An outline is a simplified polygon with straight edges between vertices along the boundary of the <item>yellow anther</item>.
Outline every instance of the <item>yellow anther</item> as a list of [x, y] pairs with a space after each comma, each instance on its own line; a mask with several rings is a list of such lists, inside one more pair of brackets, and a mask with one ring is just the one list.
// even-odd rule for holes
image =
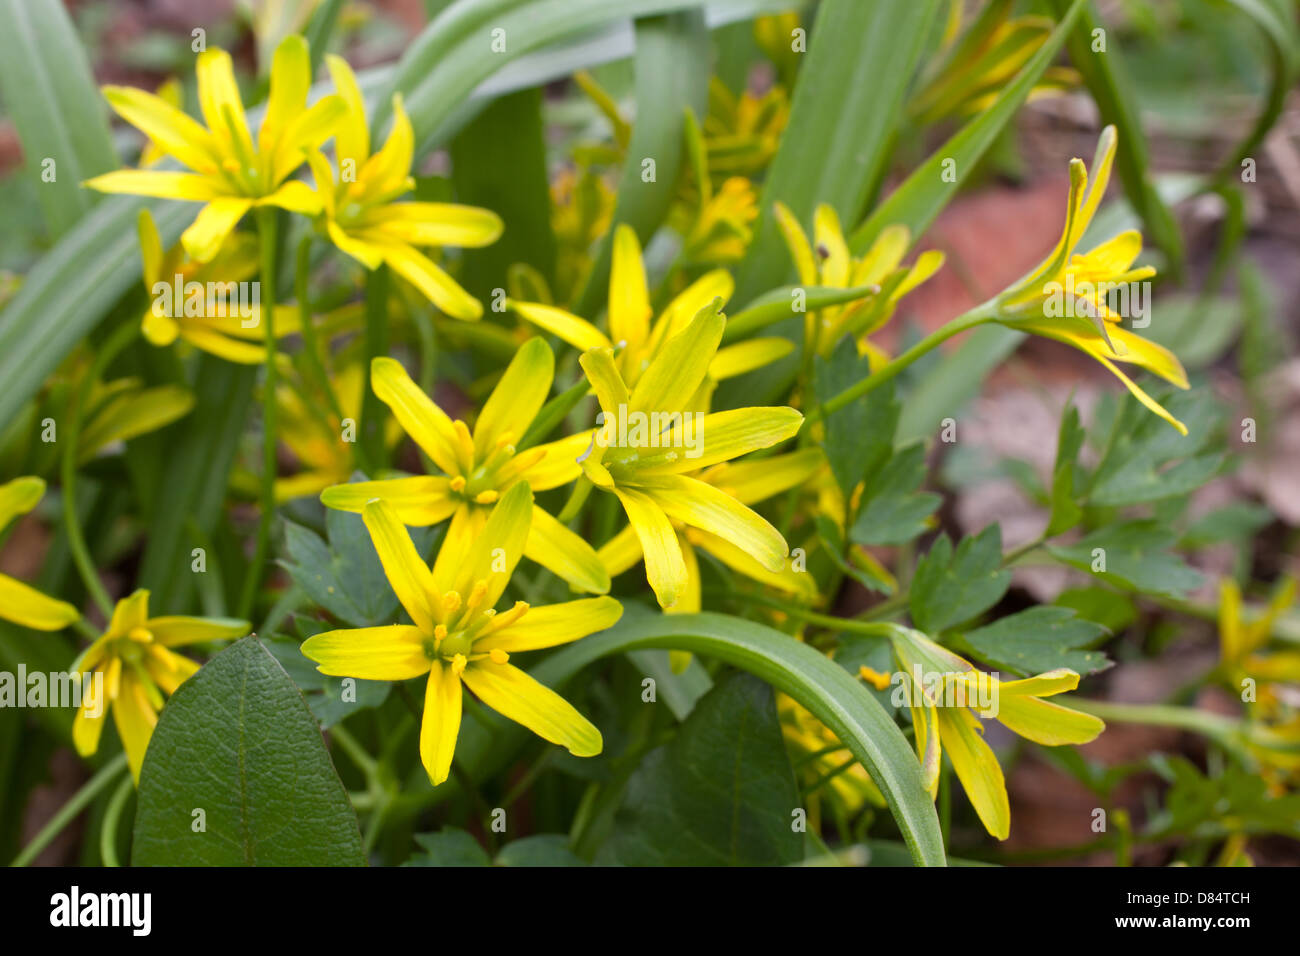
[[528, 603], [523, 601], [517, 601], [509, 610], [495, 616], [487, 629], [489, 632], [501, 630], [519, 620], [529, 609]]
[[499, 498], [499, 493], [495, 490], [490, 489], [481, 492], [476, 495], [474, 500], [478, 503], [483, 504], [490, 504], [495, 502]]
[[153, 643], [154, 638], [151, 632], [143, 627], [135, 627], [130, 630], [127, 635], [129, 640], [142, 644], [148, 644]]
[[487, 590], [487, 581], [481, 580], [475, 583], [466, 602], [467, 608], [475, 608], [479, 606], [485, 598]]
[[454, 492], [460, 492], [466, 487], [467, 481], [465, 477], [461, 475], [457, 475], [450, 480], [449, 487]]
[[515, 437], [512, 432], [507, 431], [499, 437], [495, 444], [497, 449], [508, 449], [510, 454], [514, 454], [514, 443]]
[[236, 173], [240, 171], [240, 165], [237, 159], [232, 157], [228, 157], [222, 161], [222, 168], [229, 173]]
[[891, 679], [889, 674], [878, 672], [864, 665], [860, 667], [859, 676], [864, 680], [871, 684], [879, 691], [884, 691], [891, 684]]
[[434, 634], [435, 640], [439, 642], [446, 638], [448, 632], [446, 626], [442, 624], [435, 625]]
[[461, 596], [457, 591], [448, 591], [442, 596], [441, 605], [445, 612], [450, 613], [456, 612], [461, 606], [462, 601]]
[[464, 654], [458, 653], [453, 658], [451, 662], [452, 673], [459, 677], [463, 672], [467, 664], [467, 659]]
[[507, 652], [499, 648], [492, 648], [489, 652], [489, 656], [493, 663], [499, 664], [503, 664], [507, 663], [509, 656]]

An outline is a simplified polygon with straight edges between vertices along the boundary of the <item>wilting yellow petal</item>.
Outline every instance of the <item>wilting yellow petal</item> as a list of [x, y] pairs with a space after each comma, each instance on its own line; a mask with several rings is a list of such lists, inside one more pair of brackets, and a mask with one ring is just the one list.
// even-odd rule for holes
[[615, 487], [615, 491], [640, 542], [645, 562], [647, 578], [661, 606], [665, 608], [673, 606], [686, 586], [688, 572], [674, 528], [660, 504], [645, 493], [624, 487]]
[[325, 506], [337, 510], [361, 514], [366, 502], [378, 498], [387, 501], [394, 509], [401, 523], [415, 527], [423, 527], [439, 523], [449, 517], [455, 509], [455, 502], [450, 496], [448, 479], [443, 476], [415, 476], [400, 478], [332, 485], [321, 492], [320, 499]]
[[8, 620], [21, 626], [44, 631], [55, 631], [63, 629], [80, 619], [81, 615], [77, 608], [66, 602], [48, 597], [35, 589], [9, 576], [0, 574], [0, 619]]
[[435, 787], [444, 782], [449, 775], [462, 716], [462, 689], [460, 677], [455, 674], [450, 665], [435, 660], [430, 668], [425, 697], [425, 707], [421, 723], [420, 746], [421, 761]]
[[470, 664], [461, 676], [469, 689], [487, 705], [511, 720], [521, 724], [548, 741], [565, 747], [572, 754], [580, 757], [595, 756], [601, 752], [603, 743], [600, 731], [559, 695], [512, 665], [480, 660]]
[[396, 360], [381, 356], [371, 360], [371, 382], [375, 395], [388, 406], [403, 429], [445, 473], [454, 474], [459, 472], [461, 465], [455, 430], [450, 419], [419, 387]]
[[544, 338], [531, 338], [520, 347], [482, 409], [474, 428], [474, 444], [477, 460], [485, 460], [500, 442], [518, 443], [547, 398], [554, 376], [554, 356]]
[[619, 224], [614, 233], [608, 306], [609, 336], [615, 344], [624, 343], [634, 348], [638, 347], [648, 338], [651, 309], [640, 245], [634, 230], [626, 224]]
[[380, 498], [363, 505], [362, 515], [389, 582], [399, 600], [417, 626], [426, 633], [433, 633], [435, 617], [429, 606], [430, 572], [392, 506]]
[[475, 641], [473, 647], [475, 652], [498, 649], [511, 653], [551, 647], [570, 642], [610, 627], [621, 618], [622, 605], [612, 597], [602, 596], [529, 609], [518, 621]]
[[685, 524], [724, 538], [751, 555], [769, 571], [780, 571], [785, 565], [788, 548], [782, 535], [761, 516], [722, 491], [702, 481], [681, 475], [638, 476], [637, 489], [652, 498], [668, 516]]
[[250, 626], [248, 621], [230, 618], [213, 618], [182, 616], [163, 616], [144, 620], [143, 625], [153, 636], [157, 643], [166, 647], [237, 638], [249, 634]]
[[999, 840], [1007, 839], [1010, 828], [1010, 811], [1003, 773], [995, 755], [983, 737], [978, 727], [978, 720], [965, 708], [937, 707], [935, 713], [943, 748], [948, 754], [956, 774], [986, 830]]
[[507, 307], [528, 322], [556, 336], [565, 342], [582, 351], [594, 348], [610, 349], [613, 345], [602, 332], [586, 321], [562, 309], [540, 303], [524, 302], [508, 299], [506, 303]]
[[610, 587], [609, 575], [597, 554], [588, 542], [538, 506], [534, 506], [531, 525], [524, 551], [525, 556], [553, 572], [578, 590], [590, 593], [604, 594]]
[[1006, 694], [1004, 688], [998, 699], [996, 719], [1020, 736], [1047, 746], [1088, 743], [1105, 731], [1105, 724], [1100, 718], [1068, 708], [1054, 702], [1043, 700], [1035, 696]]
[[301, 644], [301, 652], [319, 665], [317, 670], [326, 675], [376, 680], [406, 680], [424, 673], [430, 669], [430, 658], [425, 654], [424, 645], [430, 635], [416, 627], [405, 625], [386, 626], [329, 631], [309, 638]]

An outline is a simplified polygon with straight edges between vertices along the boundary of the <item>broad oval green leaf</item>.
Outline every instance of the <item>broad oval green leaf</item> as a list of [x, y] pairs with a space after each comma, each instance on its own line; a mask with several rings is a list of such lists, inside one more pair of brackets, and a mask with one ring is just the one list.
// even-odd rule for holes
[[247, 637], [223, 650], [180, 687], [163, 710], [149, 745], [141, 772], [132, 861], [135, 865], [194, 866], [315, 866], [366, 865], [356, 816], [324, 746], [319, 729], [295, 684], [256, 637]]

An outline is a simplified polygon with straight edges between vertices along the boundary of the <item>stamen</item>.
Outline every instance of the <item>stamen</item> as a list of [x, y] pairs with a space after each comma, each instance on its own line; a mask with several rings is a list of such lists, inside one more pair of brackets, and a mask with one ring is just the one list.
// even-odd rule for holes
[[498, 499], [499, 493], [495, 490], [489, 489], [481, 492], [476, 495], [474, 499], [477, 503], [484, 504], [492, 504]]
[[475, 583], [466, 602], [467, 609], [473, 609], [479, 606], [485, 598], [487, 590], [487, 583], [484, 579]]
[[507, 663], [509, 656], [507, 652], [499, 648], [492, 648], [489, 652], [489, 656], [493, 663], [499, 664], [503, 664]]
[[467, 481], [463, 475], [457, 475], [451, 479], [449, 486], [452, 492], [460, 492], [466, 487]]
[[451, 669], [456, 676], [460, 676], [464, 671], [468, 661], [464, 654], [458, 653], [453, 658], [451, 664]]
[[462, 601], [461, 596], [457, 591], [448, 591], [443, 596], [441, 600], [441, 604], [445, 612], [449, 614], [455, 613], [461, 606]]

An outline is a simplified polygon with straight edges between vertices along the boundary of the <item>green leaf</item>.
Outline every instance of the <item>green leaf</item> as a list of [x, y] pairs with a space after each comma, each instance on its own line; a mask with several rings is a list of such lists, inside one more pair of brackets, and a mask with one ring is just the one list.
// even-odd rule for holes
[[818, 536], [831, 560], [839, 570], [870, 590], [890, 595], [896, 590], [896, 582], [886, 578], [868, 568], [860, 567], [852, 563], [850, 559], [845, 557], [847, 548], [839, 528], [831, 518], [823, 515], [816, 515], [815, 522]]
[[[56, 237], [67, 231], [88, 211], [98, 197], [80, 185], [85, 180], [118, 167], [118, 160], [109, 131], [106, 106], [95, 85], [89, 64], [64, 3], [23, 0], [0, 0], [0, 20], [6, 27], [0, 31], [0, 85], [8, 113], [18, 131], [28, 175], [37, 185], [36, 191], [51, 233]], [[52, 161], [53, 180], [45, 178], [43, 164]]]
[[560, 834], [539, 834], [512, 841], [504, 846], [498, 854], [495, 861], [496, 866], [519, 867], [564, 867], [583, 866], [588, 865], [568, 848], [568, 836]]
[[1112, 425], [1113, 434], [1106, 453], [1093, 474], [1087, 500], [1090, 504], [1119, 507], [1185, 496], [1210, 480], [1220, 469], [1225, 456], [1217, 449], [1216, 435], [1219, 413], [1216, 400], [1209, 390], [1200, 389], [1188, 392], [1169, 392], [1155, 396], [1172, 414], [1186, 424], [1189, 434], [1184, 436], [1172, 429], [1162, 420], [1151, 415], [1136, 400], [1126, 396]]
[[989, 625], [964, 633], [962, 639], [979, 659], [989, 665], [1024, 677], [1064, 667], [1083, 675], [1092, 674], [1108, 668], [1113, 663], [1101, 651], [1087, 650], [1109, 633], [1102, 625], [1077, 617], [1073, 609], [1051, 606], [1038, 606], [1004, 617]]
[[[146, 866], [317, 866], [366, 865], [356, 816], [324, 746], [319, 729], [295, 685], [258, 639], [249, 636], [226, 648], [179, 688], [162, 711], [147, 751], [141, 773], [131, 862]], [[197, 830], [196, 810], [202, 810], [204, 827]]]
[[922, 56], [939, 4], [934, 0], [880, 4], [863, 3], [859, 0], [825, 0], [820, 4], [792, 97], [790, 119], [763, 185], [753, 243], [737, 273], [737, 294], [743, 301], [770, 287], [773, 279], [793, 274], [793, 267], [772, 210], [775, 202], [784, 202], [801, 222], [811, 221], [816, 205], [827, 202], [847, 226], [855, 222], [884, 172], [909, 87]]
[[[635, 88], [636, 118], [618, 186], [611, 229], [603, 236], [575, 310], [580, 315], [596, 315], [607, 293], [612, 254], [613, 224], [630, 224], [644, 248], [668, 214], [686, 158], [685, 111], [701, 116], [706, 112], [711, 49], [702, 10], [691, 10], [636, 22]], [[654, 161], [654, 178], [647, 183], [643, 163], [648, 159]]]
[[952, 626], [971, 619], [993, 606], [1002, 598], [1010, 584], [1011, 572], [1002, 569], [1002, 548], [1000, 527], [993, 523], [976, 536], [963, 539], [954, 553], [951, 541], [946, 534], [940, 536], [918, 565], [911, 586], [909, 608], [913, 623], [918, 630], [934, 635]]
[[1095, 531], [1072, 545], [1049, 546], [1050, 553], [1070, 565], [1092, 573], [1105, 580], [1139, 592], [1150, 592], [1179, 597], [1201, 585], [1203, 577], [1168, 550], [1175, 542], [1174, 533], [1153, 520], [1136, 520], [1110, 525]]
[[391, 682], [327, 676], [319, 672], [315, 663], [301, 654], [300, 641], [328, 629], [324, 622], [315, 619], [297, 618], [299, 634], [297, 640], [280, 635], [273, 635], [264, 645], [295, 683], [307, 702], [312, 713], [323, 729], [327, 730], [358, 711], [378, 707], [386, 700], [393, 686]]
[[1114, 634], [1120, 633], [1137, 619], [1137, 609], [1132, 600], [1124, 594], [1104, 587], [1070, 588], [1060, 593], [1053, 604], [1073, 610], [1082, 618], [1094, 622]]
[[623, 805], [615, 816], [615, 832], [598, 856], [596, 862], [629, 865], [776, 865], [793, 863], [803, 858], [803, 837], [792, 828], [792, 813], [800, 807], [800, 795], [786, 750], [771, 688], [750, 674], [732, 673], [722, 679], [698, 704], [673, 740], [646, 755], [629, 781]]
[[943, 501], [938, 494], [917, 491], [926, 478], [925, 447], [918, 443], [899, 450], [880, 468], [866, 479], [860, 501], [859, 512], [848, 533], [851, 540], [862, 545], [895, 545], [910, 541], [925, 531], [927, 520]]
[[[920, 769], [910, 744], [887, 713], [853, 677], [820, 652], [770, 627], [716, 613], [665, 615], [626, 608], [623, 619], [612, 628], [561, 649], [530, 671], [533, 677], [556, 689], [593, 661], [612, 654], [645, 648], [675, 649], [713, 657], [754, 674], [795, 699], [826, 725], [866, 768], [884, 796], [915, 861], [922, 865], [944, 865], [945, 853], [934, 806], [923, 784]], [[513, 733], [504, 720], [493, 725], [501, 752], [507, 749], [504, 738]]]
[[714, 685], [708, 672], [696, 658], [692, 657], [686, 669], [679, 674], [672, 671], [669, 652], [657, 650], [630, 651], [627, 656], [642, 674], [654, 679], [657, 697], [665, 703], [678, 721], [684, 720], [691, 712], [696, 704]]
[[[822, 448], [846, 501], [851, 499], [856, 488], [868, 474], [876, 474], [891, 456], [894, 432], [897, 424], [900, 408], [894, 397], [892, 382], [873, 390], [826, 417]], [[849, 336], [839, 342], [829, 360], [817, 359], [814, 368], [815, 395], [820, 403], [826, 401], [870, 374], [870, 359], [858, 354], [856, 342]]]
[[1083, 510], [1077, 502], [1076, 489], [1078, 468], [1077, 459], [1087, 435], [1081, 425], [1077, 408], [1071, 403], [1064, 411], [1058, 433], [1058, 443], [1052, 478], [1050, 494], [1050, 518], [1044, 537], [1052, 537], [1077, 525], [1083, 517]]
[[[1075, 0], [1053, 32], [991, 104], [939, 148], [892, 193], [852, 235], [850, 245], [855, 255], [864, 253], [884, 229], [894, 223], [910, 228], [914, 243], [925, 232], [938, 214], [951, 200], [987, 150], [993, 145], [1063, 45], [1086, 0]], [[946, 164], [950, 159], [953, 175], [945, 176]]]
[[[798, 318], [802, 320], [804, 313], [864, 298], [875, 293], [874, 286], [860, 286], [844, 288], [819, 286], [783, 286], [768, 291], [758, 296], [742, 309], [729, 317], [722, 339], [724, 344], [744, 338], [759, 330], [783, 320]], [[796, 304], [795, 293], [801, 296]]]
[[492, 859], [471, 834], [459, 828], [448, 826], [435, 834], [416, 834], [414, 839], [424, 852], [413, 856], [403, 865], [415, 867], [436, 867], [491, 866]]
[[1247, 543], [1259, 532], [1274, 520], [1274, 515], [1267, 507], [1246, 501], [1237, 501], [1206, 513], [1196, 520], [1187, 528], [1179, 542], [1179, 548], [1199, 548], [1222, 542]]

